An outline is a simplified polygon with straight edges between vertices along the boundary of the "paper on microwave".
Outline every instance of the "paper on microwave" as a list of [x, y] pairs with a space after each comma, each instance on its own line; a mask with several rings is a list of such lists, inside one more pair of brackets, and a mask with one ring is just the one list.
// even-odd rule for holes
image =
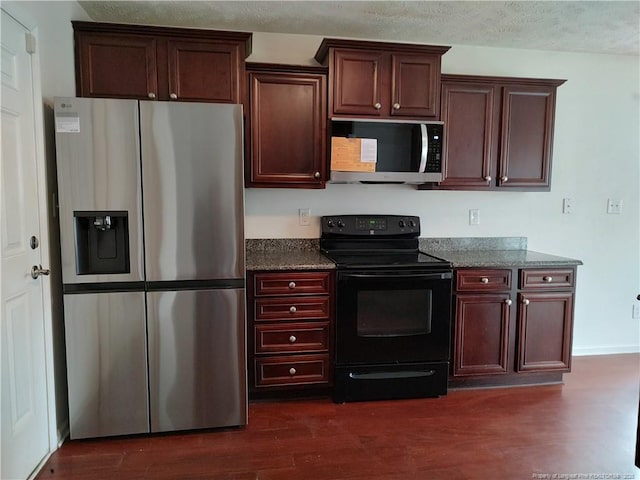
[[332, 137], [331, 150], [331, 171], [376, 172], [377, 150], [377, 139], [336, 137]]

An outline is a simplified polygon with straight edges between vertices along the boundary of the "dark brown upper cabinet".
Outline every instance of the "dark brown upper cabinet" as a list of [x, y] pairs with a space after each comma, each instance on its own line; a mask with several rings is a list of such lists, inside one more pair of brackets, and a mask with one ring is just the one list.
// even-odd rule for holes
[[441, 57], [451, 47], [343, 40], [335, 39], [324, 39], [314, 57], [318, 62], [329, 67], [329, 116], [333, 118], [425, 119], [433, 120], [438, 118], [440, 113], [440, 91]]
[[206, 30], [155, 27], [74, 21], [76, 76], [76, 95], [84, 97], [100, 97], [232, 103], [243, 103], [245, 97], [244, 74], [244, 60], [251, 52], [251, 33], [225, 32]]
[[249, 110], [247, 128], [247, 149], [246, 186], [254, 187], [324, 188], [326, 179], [326, 68], [252, 63], [247, 65], [249, 96]]
[[525, 190], [546, 191], [550, 190], [550, 179], [553, 139], [556, 90], [566, 80], [557, 80], [455, 75], [442, 75], [441, 118], [445, 123], [444, 150], [444, 180], [436, 186], [425, 186], [420, 188], [468, 189], [473, 190]]

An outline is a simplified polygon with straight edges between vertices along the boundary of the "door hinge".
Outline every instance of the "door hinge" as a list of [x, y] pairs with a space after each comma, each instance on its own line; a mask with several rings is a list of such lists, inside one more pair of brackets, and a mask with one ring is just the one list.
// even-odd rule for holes
[[36, 38], [34, 35], [29, 32], [25, 32], [25, 44], [27, 53], [32, 54], [36, 53], [36, 47], [37, 43]]

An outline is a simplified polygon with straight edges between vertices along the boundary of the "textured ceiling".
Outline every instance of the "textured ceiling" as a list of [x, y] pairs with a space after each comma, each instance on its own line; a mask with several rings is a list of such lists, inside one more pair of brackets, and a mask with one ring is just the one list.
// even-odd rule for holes
[[307, 34], [331, 37], [347, 37], [446, 45], [465, 45], [630, 55], [640, 55], [640, 1], [627, 1], [335, 1], [79, 1], [81, 5], [93, 21], [205, 28], [242, 31]]

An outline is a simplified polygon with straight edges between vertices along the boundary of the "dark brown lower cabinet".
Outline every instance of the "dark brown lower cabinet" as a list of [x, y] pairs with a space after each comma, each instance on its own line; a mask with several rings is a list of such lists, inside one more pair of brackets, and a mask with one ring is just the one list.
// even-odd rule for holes
[[[558, 268], [488, 269], [465, 268], [455, 270], [454, 316], [452, 338], [451, 374], [450, 381], [453, 386], [501, 385], [561, 381], [563, 372], [570, 372], [575, 284], [575, 267]], [[512, 285], [511, 277], [518, 278], [518, 285]]]
[[556, 292], [535, 293], [523, 292], [519, 293], [518, 324], [518, 359], [517, 370], [521, 372], [542, 371], [570, 371], [573, 310], [573, 303], [574, 293], [570, 291]]
[[264, 272], [248, 273], [248, 361], [250, 398], [289, 396], [293, 394], [307, 394], [328, 389], [332, 380], [333, 284], [333, 273], [329, 271], [282, 271]]

